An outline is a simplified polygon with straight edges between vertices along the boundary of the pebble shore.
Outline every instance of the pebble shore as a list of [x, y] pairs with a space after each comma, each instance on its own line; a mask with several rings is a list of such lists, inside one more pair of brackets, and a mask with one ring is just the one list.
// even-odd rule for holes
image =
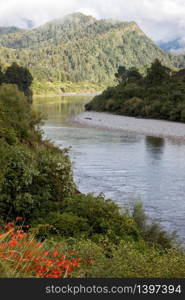
[[181, 123], [165, 121], [161, 120], [145, 119], [116, 115], [107, 113], [89, 112], [84, 112], [78, 115], [77, 115], [72, 118], [72, 122], [79, 124], [84, 126], [110, 130], [116, 130], [146, 135], [150, 136], [163, 137], [167, 137], [181, 139], [185, 139], [185, 124]]

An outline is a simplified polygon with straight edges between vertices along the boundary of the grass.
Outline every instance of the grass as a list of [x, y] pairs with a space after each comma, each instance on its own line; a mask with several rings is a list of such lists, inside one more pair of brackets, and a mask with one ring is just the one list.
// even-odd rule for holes
[[91, 240], [70, 238], [66, 239], [59, 237], [55, 239], [51, 238], [42, 242], [37, 239], [36, 230], [24, 225], [18, 225], [22, 219], [18, 217], [16, 221], [1, 226], [0, 243], [0, 277], [3, 278], [128, 278], [185, 278], [185, 254], [179, 250], [173, 248], [169, 249], [161, 249], [154, 247], [148, 247], [144, 241], [137, 242], [129, 241], [121, 241], [117, 246], [111, 243], [106, 237], [101, 239], [98, 243]]

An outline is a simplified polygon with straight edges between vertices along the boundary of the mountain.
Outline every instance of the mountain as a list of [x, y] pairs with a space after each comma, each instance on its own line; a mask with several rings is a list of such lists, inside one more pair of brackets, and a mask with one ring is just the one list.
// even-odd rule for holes
[[10, 33], [14, 33], [22, 31], [20, 28], [14, 26], [8, 27], [4, 27], [0, 26], [0, 36], [10, 34]]
[[34, 29], [28, 30], [24, 30], [0, 35], [0, 49], [1, 53], [0, 60], [0, 64], [5, 65], [12, 63], [14, 61], [29, 68], [35, 78], [40, 81], [64, 81], [69, 80], [73, 82], [89, 81], [90, 82], [109, 82], [114, 80], [114, 75], [120, 65], [124, 65], [126, 68], [137, 67], [141, 72], [145, 72], [146, 68], [157, 58], [165, 65], [171, 67], [175, 67], [175, 62], [172, 55], [160, 49], [152, 40], [148, 38], [135, 22], [122, 22], [110, 20], [98, 20], [91, 16], [87, 16], [80, 13], [76, 13], [67, 16], [61, 19], [54, 20]]
[[24, 18], [20, 18], [18, 24], [19, 22], [19, 27], [22, 28], [26, 29], [30, 29], [34, 28], [35, 25], [33, 21], [29, 19]]
[[179, 39], [178, 38], [176, 39], [171, 41], [165, 42], [161, 41], [157, 44], [161, 47], [161, 49], [168, 51], [173, 50], [178, 50], [180, 47]]
[[181, 38], [177, 38], [173, 40], [167, 42], [159, 41], [158, 44], [161, 48], [162, 49], [167, 51], [171, 51], [175, 53], [179, 51], [182, 51], [184, 49], [185, 52], [185, 41]]

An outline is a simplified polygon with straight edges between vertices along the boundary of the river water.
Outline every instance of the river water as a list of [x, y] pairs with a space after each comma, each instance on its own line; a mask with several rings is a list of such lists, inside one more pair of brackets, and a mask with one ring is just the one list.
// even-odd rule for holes
[[84, 111], [84, 104], [91, 100], [90, 96], [67, 96], [63, 97], [59, 97], [37, 98], [34, 102], [34, 108], [48, 118], [42, 126], [44, 137], [51, 140], [60, 147], [70, 147], [70, 156], [74, 166], [74, 175], [77, 186], [80, 191], [86, 193], [92, 192], [96, 194], [104, 193], [106, 198], [110, 198], [117, 202], [120, 206], [132, 206], [137, 201], [142, 201], [146, 212], [148, 216], [158, 221], [169, 232], [176, 231], [180, 241], [185, 245], [185, 141], [157, 138], [142, 135], [103, 130], [75, 125], [70, 123], [69, 118]]

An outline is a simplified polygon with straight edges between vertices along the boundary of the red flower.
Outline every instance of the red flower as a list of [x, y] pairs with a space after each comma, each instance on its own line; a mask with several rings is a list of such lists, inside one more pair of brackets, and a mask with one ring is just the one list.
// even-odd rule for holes
[[14, 239], [10, 241], [9, 244], [10, 248], [12, 248], [16, 246], [17, 244], [17, 240]]
[[18, 217], [17, 216], [16, 221], [22, 221], [24, 219], [22, 217]]

